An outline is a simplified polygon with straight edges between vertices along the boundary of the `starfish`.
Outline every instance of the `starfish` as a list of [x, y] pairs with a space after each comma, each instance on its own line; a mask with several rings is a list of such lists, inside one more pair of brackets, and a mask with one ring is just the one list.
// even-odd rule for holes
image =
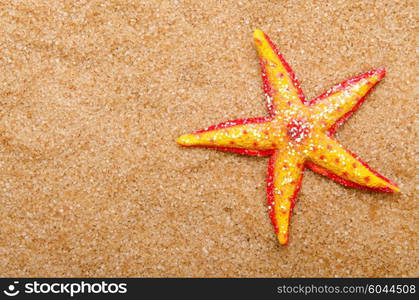
[[247, 155], [270, 156], [267, 175], [267, 198], [268, 210], [279, 244], [286, 245], [289, 239], [290, 219], [300, 187], [305, 167], [325, 176], [345, 186], [391, 193], [400, 191], [397, 185], [371, 169], [368, 165], [341, 145], [334, 136], [336, 129], [358, 109], [370, 91], [385, 75], [385, 69], [376, 69], [349, 79], [334, 86], [316, 98], [307, 101], [296, 77], [290, 67], [266, 34], [257, 29], [253, 34], [260, 61], [264, 92], [266, 99], [269, 116], [229, 121], [181, 136], [176, 140], [180, 145], [205, 147]]

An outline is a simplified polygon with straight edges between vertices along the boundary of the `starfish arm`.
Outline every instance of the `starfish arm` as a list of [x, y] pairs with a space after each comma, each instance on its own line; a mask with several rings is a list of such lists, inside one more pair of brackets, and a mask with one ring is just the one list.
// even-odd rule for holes
[[303, 156], [291, 151], [285, 150], [277, 150], [271, 157], [269, 161], [267, 180], [267, 193], [268, 211], [277, 237], [280, 244], [285, 245], [288, 243], [289, 233], [290, 219], [297, 195], [301, 185], [301, 181], [303, 176], [304, 160]]
[[179, 137], [177, 141], [180, 145], [187, 146], [193, 146], [210, 148], [214, 148], [219, 150], [232, 152], [249, 155], [255, 155], [259, 156], [264, 155], [271, 155], [277, 145], [273, 142], [274, 138], [271, 134], [271, 127], [270, 118], [253, 118], [251, 119], [229, 121], [194, 132], [190, 134], [186, 134]]
[[293, 72], [283, 57], [278, 51], [267, 35], [260, 30], [254, 30], [254, 38], [260, 61], [261, 67], [264, 91], [266, 98], [268, 110], [271, 116], [282, 110], [287, 109], [292, 105], [302, 106], [301, 102], [305, 103], [305, 98], [298, 81]]
[[328, 130], [330, 134], [333, 134], [339, 126], [357, 110], [363, 102], [370, 91], [385, 75], [385, 69], [378, 69], [359, 75], [336, 85], [318, 97], [314, 99], [308, 104], [311, 108], [315, 119], [319, 125]]
[[371, 169], [366, 163], [361, 160], [354, 154], [347, 150], [335, 140], [335, 139], [324, 134], [318, 134], [316, 146], [308, 153], [308, 160], [305, 165], [312, 170], [333, 179], [333, 180], [346, 186], [385, 192], [399, 192], [397, 185], [378, 173]]

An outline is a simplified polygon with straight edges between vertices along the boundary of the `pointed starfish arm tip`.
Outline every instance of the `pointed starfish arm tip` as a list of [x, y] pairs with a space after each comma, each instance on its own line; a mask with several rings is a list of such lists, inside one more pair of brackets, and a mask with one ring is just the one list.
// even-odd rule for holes
[[187, 146], [195, 144], [194, 143], [194, 136], [190, 134], [186, 134], [182, 135], [175, 141], [179, 144], [183, 146]]
[[278, 233], [277, 236], [278, 241], [281, 245], [285, 246], [288, 245], [288, 241], [289, 241], [288, 235], [287, 233], [283, 234], [284, 233]]
[[372, 72], [373, 72], [380, 75], [381, 77], [381, 78], [385, 76], [386, 72], [386, 69], [384, 68], [379, 68], [377, 69], [373, 69]]
[[259, 39], [264, 38], [264, 33], [263, 31], [259, 29], [255, 29], [253, 33], [253, 36], [255, 40]]
[[400, 192], [400, 188], [394, 183], [389, 182], [389, 187], [392, 191], [390, 192], [398, 193]]

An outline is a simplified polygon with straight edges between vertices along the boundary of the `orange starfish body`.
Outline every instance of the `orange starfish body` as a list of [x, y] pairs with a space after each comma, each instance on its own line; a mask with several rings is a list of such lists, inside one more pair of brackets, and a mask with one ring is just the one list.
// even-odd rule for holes
[[362, 103], [368, 93], [385, 75], [385, 69], [373, 70], [338, 84], [311, 101], [306, 101], [297, 79], [289, 66], [266, 34], [259, 30], [255, 30], [254, 37], [260, 60], [262, 72], [263, 86], [269, 113], [268, 117], [229, 121], [193, 133], [180, 136], [177, 141], [180, 145], [215, 148], [220, 150], [250, 155], [270, 155], [267, 179], [267, 198], [269, 214], [279, 243], [284, 245], [288, 243], [290, 218], [301, 183], [305, 167], [326, 176], [346, 186], [385, 192], [399, 192], [398, 186], [376, 172], [337, 142], [333, 135], [336, 130]]

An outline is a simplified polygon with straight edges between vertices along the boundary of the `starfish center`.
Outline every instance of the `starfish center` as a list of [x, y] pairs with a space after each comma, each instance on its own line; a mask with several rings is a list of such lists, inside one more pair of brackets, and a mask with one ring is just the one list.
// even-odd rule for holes
[[301, 142], [307, 137], [311, 130], [311, 124], [304, 120], [298, 119], [292, 119], [287, 125], [287, 135], [290, 140], [294, 142], [299, 143]]

